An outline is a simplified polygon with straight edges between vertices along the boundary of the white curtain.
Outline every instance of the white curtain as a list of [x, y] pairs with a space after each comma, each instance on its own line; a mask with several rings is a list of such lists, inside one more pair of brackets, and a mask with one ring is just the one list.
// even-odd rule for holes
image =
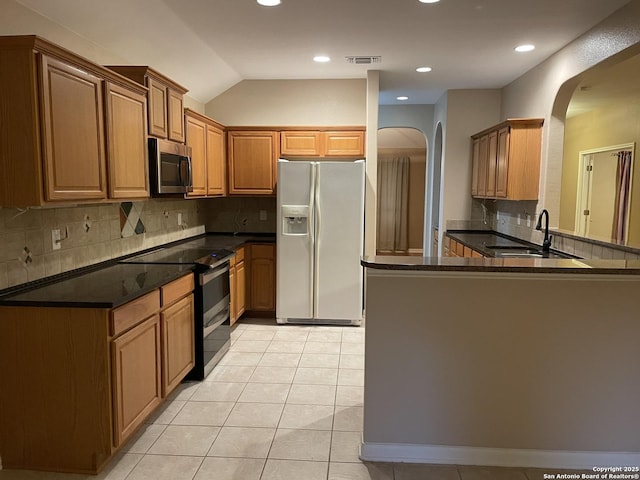
[[377, 251], [400, 253], [408, 251], [408, 196], [409, 172], [410, 158], [405, 156], [380, 156], [378, 163], [378, 210]]

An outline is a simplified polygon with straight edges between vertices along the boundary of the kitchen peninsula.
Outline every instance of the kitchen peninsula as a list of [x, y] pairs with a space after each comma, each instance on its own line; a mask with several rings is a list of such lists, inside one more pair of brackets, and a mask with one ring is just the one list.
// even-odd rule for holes
[[640, 350], [636, 347], [640, 332], [636, 294], [640, 288], [640, 262], [566, 259], [498, 258], [436, 258], [367, 256], [361, 261], [366, 270], [366, 308], [367, 318], [365, 362], [364, 430], [361, 456], [364, 460], [557, 468], [591, 468], [596, 465], [640, 465], [640, 416], [636, 407], [640, 401]]

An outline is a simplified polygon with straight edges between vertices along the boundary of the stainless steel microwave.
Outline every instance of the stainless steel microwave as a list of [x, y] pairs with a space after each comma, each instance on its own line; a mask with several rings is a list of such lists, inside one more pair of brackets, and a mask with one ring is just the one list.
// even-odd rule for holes
[[149, 155], [150, 177], [152, 195], [179, 194], [184, 194], [193, 190], [192, 177], [191, 148], [183, 144], [151, 137], [148, 140]]

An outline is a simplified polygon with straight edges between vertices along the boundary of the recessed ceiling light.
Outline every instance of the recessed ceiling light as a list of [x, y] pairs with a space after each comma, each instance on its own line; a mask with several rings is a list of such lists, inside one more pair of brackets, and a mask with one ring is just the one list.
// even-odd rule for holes
[[280, 4], [281, 2], [281, 0], [257, 0], [257, 3], [263, 6], [276, 6]]
[[430, 67], [420, 67], [416, 68], [416, 70], [417, 72], [424, 73], [432, 71], [432, 68]]
[[330, 61], [330, 57], [322, 55], [318, 55], [313, 58], [314, 61], [317, 62], [321, 63], [325, 63]]
[[526, 45], [522, 45], [515, 47], [515, 51], [520, 52], [529, 52], [534, 50], [535, 48], [535, 46], [530, 44], [524, 44]]
[[420, 3], [436, 3], [440, 1], [441, 0], [419, 0]]
[[405, 101], [409, 99], [409, 97], [407, 96], [399, 96], [398, 95], [397, 100], [401, 101]]

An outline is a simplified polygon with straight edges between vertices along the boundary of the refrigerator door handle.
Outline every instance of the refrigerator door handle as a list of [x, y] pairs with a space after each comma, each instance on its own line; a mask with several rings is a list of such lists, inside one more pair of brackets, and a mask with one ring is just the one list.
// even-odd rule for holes
[[314, 313], [313, 317], [317, 318], [318, 314], [319, 294], [319, 281], [320, 243], [321, 221], [320, 194], [319, 190], [320, 176], [320, 169], [318, 163], [313, 163], [314, 175], [314, 183], [313, 187], [314, 197], [314, 235], [315, 239], [314, 252], [314, 274], [313, 307]]
[[315, 275], [316, 267], [315, 263], [316, 247], [315, 205], [316, 197], [316, 164], [311, 162], [310, 167], [309, 210], [309, 228], [308, 228], [310, 252], [309, 265], [309, 297], [311, 300], [309, 303], [309, 318], [313, 318], [315, 310]]

